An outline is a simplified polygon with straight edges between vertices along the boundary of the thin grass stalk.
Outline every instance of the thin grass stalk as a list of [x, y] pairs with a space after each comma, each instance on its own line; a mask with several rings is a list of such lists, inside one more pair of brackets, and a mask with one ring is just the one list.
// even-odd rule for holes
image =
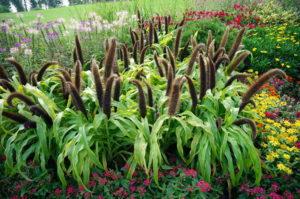
[[28, 82], [27, 81], [26, 75], [23, 69], [22, 65], [21, 65], [13, 58], [7, 58], [6, 61], [7, 61], [15, 67], [17, 71], [19, 76], [19, 80], [22, 85], [24, 85]]
[[13, 86], [12, 86], [8, 80], [4, 79], [0, 79], [0, 86], [4, 88], [5, 90], [9, 90], [11, 92], [15, 92], [15, 90]]
[[132, 47], [136, 42], [137, 41], [134, 33], [133, 34], [134, 30], [133, 32], [130, 26], [130, 35], [132, 43]]
[[23, 94], [18, 92], [14, 92], [12, 93], [8, 96], [6, 100], [8, 105], [12, 107], [13, 107], [13, 106], [12, 102], [14, 98], [16, 98], [22, 101], [27, 105], [30, 106], [34, 105], [34, 103], [30, 98]]
[[85, 108], [84, 104], [81, 97], [80, 96], [78, 91], [76, 87], [70, 82], [66, 82], [66, 87], [68, 91], [68, 93], [72, 96], [72, 100], [76, 108], [83, 113], [86, 118], [87, 118], [87, 112]]
[[235, 40], [234, 43], [233, 43], [228, 55], [230, 60], [232, 60], [232, 59], [237, 51], [242, 41], [243, 36], [246, 30], [245, 28], [242, 28], [237, 35]]
[[145, 95], [140, 81], [138, 80], [132, 80], [131, 82], [136, 86], [138, 90], [139, 100], [139, 108], [140, 114], [142, 118], [145, 118], [147, 114], [146, 103]]
[[182, 30], [184, 29], [180, 28], [177, 30], [174, 46], [174, 50], [173, 48], [174, 52], [174, 54], [175, 60], [178, 56], [179, 50], [181, 43]]
[[246, 51], [242, 52], [235, 57], [233, 59], [229, 64], [227, 67], [226, 73], [229, 75], [230, 74], [246, 59], [251, 53], [249, 51]]
[[79, 37], [77, 34], [75, 37], [75, 41], [76, 49], [77, 57], [81, 63], [82, 64], [84, 64], [83, 54], [80, 42]]
[[91, 66], [91, 70], [93, 75], [96, 91], [97, 99], [98, 99], [99, 107], [102, 107], [103, 101], [103, 89], [101, 80], [98, 68], [99, 68], [97, 64], [95, 59], [93, 59], [92, 62]]
[[59, 63], [55, 61], [53, 61], [45, 63], [39, 71], [36, 78], [38, 80], [36, 81], [41, 81], [43, 76], [45, 72], [49, 67], [53, 65], [57, 65]]

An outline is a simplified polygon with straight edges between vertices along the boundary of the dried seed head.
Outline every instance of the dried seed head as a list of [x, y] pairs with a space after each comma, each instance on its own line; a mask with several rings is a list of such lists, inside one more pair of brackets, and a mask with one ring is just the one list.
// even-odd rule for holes
[[208, 57], [209, 57], [213, 58], [215, 51], [215, 40], [213, 39], [208, 47], [208, 52], [207, 50]]
[[24, 71], [22, 66], [13, 58], [7, 58], [6, 61], [7, 61], [15, 67], [17, 71], [19, 76], [19, 80], [21, 84], [25, 85], [27, 83], [27, 79]]
[[206, 77], [206, 90], [210, 89], [211, 88], [211, 84], [210, 80], [211, 76], [211, 70], [209, 61], [208, 57], [203, 57], [205, 58], [204, 62], [205, 61]]
[[85, 116], [87, 119], [87, 112], [85, 108], [84, 104], [81, 97], [80, 96], [75, 86], [70, 82], [66, 82], [66, 87], [68, 91], [68, 93], [72, 96], [72, 100], [76, 108], [82, 112]]
[[127, 71], [129, 70], [129, 65], [130, 63], [128, 50], [126, 45], [122, 45], [123, 58], [124, 64], [124, 70]]
[[230, 61], [232, 59], [239, 48], [240, 45], [242, 41], [243, 36], [246, 30], [245, 28], [242, 28], [237, 35], [235, 40], [229, 52], [229, 57]]
[[179, 22], [178, 27], [182, 27], [185, 23], [185, 15], [182, 20]]
[[257, 131], [255, 122], [253, 120], [245, 118], [237, 120], [234, 122], [235, 125], [240, 126], [246, 124], [247, 124], [251, 127], [252, 131], [252, 139], [255, 139], [257, 134]]
[[180, 77], [175, 79], [172, 85], [171, 92], [169, 97], [168, 114], [171, 116], [175, 115], [178, 108], [179, 108], [180, 100], [181, 89], [183, 81], [182, 77]]
[[164, 17], [165, 29], [165, 34], [168, 34], [169, 21], [167, 16]]
[[200, 44], [198, 45], [194, 48], [189, 62], [188, 65], [186, 72], [187, 75], [190, 75], [191, 74], [193, 70], [194, 64], [199, 54], [200, 48], [202, 47]]
[[215, 53], [213, 57], [213, 61], [215, 62], [221, 57], [225, 54], [226, 51], [224, 47], [222, 47], [218, 49]]
[[27, 118], [17, 113], [10, 112], [6, 111], [2, 111], [2, 115], [5, 117], [18, 123], [23, 124], [29, 121]]
[[140, 64], [143, 64], [144, 62], [146, 51], [148, 50], [149, 46], [148, 45], [144, 47], [141, 52], [140, 59]]
[[78, 35], [76, 35], [75, 38], [76, 52], [78, 60], [82, 63], [80, 64], [84, 64], [83, 55], [81, 46], [80, 41]]
[[10, 94], [7, 98], [7, 102], [9, 106], [13, 106], [13, 103], [12, 102], [14, 98], [17, 98], [22, 101], [27, 105], [29, 106], [34, 105], [34, 102], [28, 97], [21, 93], [17, 92], [14, 92]]
[[210, 89], [213, 89], [215, 86], [216, 82], [215, 78], [216, 80], [216, 70], [215, 65], [212, 59], [210, 58], [209, 57], [209, 62], [208, 66], [210, 69]]
[[71, 82], [71, 77], [69, 72], [64, 69], [59, 69], [59, 70], [62, 74], [64, 78], [67, 82]]
[[139, 44], [137, 41], [134, 45], [133, 50], [133, 58], [136, 64], [138, 64], [138, 52]]
[[53, 62], [49, 62], [45, 63], [39, 71], [36, 78], [38, 80], [36, 81], [41, 81], [44, 74], [48, 67], [53, 66], [51, 65], [56, 65], [59, 63], [55, 61], [51, 61]]
[[208, 52], [209, 47], [213, 39], [212, 31], [210, 29], [208, 32], [207, 43], [206, 41], [207, 51]]
[[158, 14], [158, 29], [161, 33], [162, 29], [162, 27], [161, 18]]
[[260, 87], [264, 84], [271, 78], [275, 76], [279, 76], [283, 78], [286, 78], [286, 73], [279, 69], [272, 69], [270, 70], [259, 77], [259, 79], [254, 82], [250, 87], [247, 92], [243, 95], [242, 100], [242, 102], [240, 106], [240, 111], [244, 110], [243, 109], [249, 101], [252, 96], [257, 92], [259, 91]]
[[150, 45], [151, 46], [153, 42], [154, 31], [154, 27], [152, 22], [150, 22], [149, 27], [148, 41], [148, 45]]
[[111, 76], [113, 67], [114, 67], [114, 63], [116, 50], [116, 40], [114, 39], [112, 39], [110, 43], [108, 52], [107, 52], [104, 64], [105, 64], [104, 79], [106, 80]]
[[74, 67], [75, 73], [75, 75], [74, 84], [78, 92], [80, 93], [81, 83], [81, 74], [82, 66], [79, 60], [77, 60]]
[[[113, 96], [114, 101], [119, 101], [120, 96], [121, 92], [121, 82], [120, 78], [116, 78], [115, 80], [114, 89], [114, 98]], [[115, 107], [115, 112], [117, 111], [117, 107]]]
[[146, 103], [145, 95], [140, 81], [136, 80], [132, 80], [131, 82], [137, 87], [139, 95], [139, 108], [140, 114], [142, 118], [145, 118], [147, 114]]
[[8, 82], [9, 80], [8, 76], [3, 66], [1, 64], [0, 67], [0, 79], [6, 79]]
[[174, 45], [174, 56], [176, 59], [178, 55], [181, 42], [182, 30], [182, 28], [180, 28], [177, 30], [176, 37]]
[[250, 76], [250, 74], [237, 74], [235, 75], [234, 75], [231, 77], [229, 79], [226, 83], [224, 87], [226, 87], [230, 86], [233, 82], [235, 80], [237, 80], [241, 78], [246, 78]]
[[140, 50], [141, 52], [144, 47], [145, 46], [144, 41], [144, 35], [143, 31], [140, 31], [140, 44], [139, 48], [140, 46]]
[[162, 68], [158, 59], [158, 56], [156, 50], [154, 53], [154, 60], [156, 65], [158, 69], [159, 74], [162, 78], [164, 75]]
[[135, 79], [141, 80], [142, 78], [146, 78], [146, 76], [143, 69], [141, 70], [139, 70], [135, 76]]
[[79, 59], [77, 55], [76, 48], [77, 47], [74, 47], [73, 51], [72, 55], [73, 53], [73, 61], [75, 64], [76, 60], [78, 60]]
[[156, 28], [154, 26], [154, 43], [159, 43], [159, 40]]
[[0, 79], [0, 86], [7, 90], [9, 90], [11, 92], [15, 92], [15, 90], [13, 86], [12, 86], [8, 80], [4, 79]]
[[[167, 77], [168, 74], [168, 70], [170, 65], [166, 59], [162, 58], [158, 58], [158, 60], [161, 66], [162, 65], [164, 68], [164, 72]], [[173, 74], [172, 74], [173, 76], [175, 75]]]
[[229, 32], [230, 31], [229, 27], [227, 27], [223, 34], [222, 38], [220, 42], [219, 49], [221, 48], [225, 48], [228, 40]]
[[166, 95], [169, 95], [170, 92], [172, 87], [174, 76], [174, 75], [171, 65], [169, 65], [169, 67], [167, 71], [167, 86]]
[[196, 91], [194, 84], [192, 80], [189, 76], [185, 75], [185, 79], [187, 80], [188, 85], [190, 94], [192, 101], [192, 112], [194, 112], [196, 108], [198, 100], [197, 94]]
[[146, 82], [145, 83], [147, 87], [148, 101], [148, 105], [151, 107], [155, 106], [154, 105], [153, 97], [153, 93], [150, 85]]
[[101, 80], [98, 69], [99, 68], [97, 64], [95, 59], [92, 60], [91, 69], [94, 79], [95, 87], [96, 87], [96, 91], [98, 102], [100, 107], [102, 107], [103, 101], [103, 89]]
[[200, 54], [199, 58], [199, 62], [200, 78], [200, 95], [199, 97], [201, 101], [202, 99], [205, 95], [207, 86], [206, 83], [206, 66], [203, 55]]
[[66, 88], [66, 82], [67, 82], [63, 76], [61, 75], [56, 76], [61, 80], [62, 92], [64, 98], [67, 99], [68, 97], [68, 92]]
[[37, 77], [38, 73], [37, 75], [36, 71], [34, 71], [30, 73], [29, 78], [31, 85], [36, 86], [37, 86], [38, 82], [37, 81]]
[[108, 78], [106, 83], [105, 92], [103, 100], [103, 111], [109, 120], [110, 117], [111, 111], [111, 98], [112, 88], [114, 81], [114, 80], [116, 77], [117, 76], [113, 75]]
[[198, 44], [194, 36], [192, 34], [190, 37], [190, 41], [192, 45], [193, 49], [195, 49]]
[[167, 48], [167, 52], [168, 58], [172, 67], [173, 72], [174, 76], [176, 72], [176, 60], [172, 52], [168, 46]]
[[231, 71], [234, 71], [239, 65], [241, 63], [251, 54], [249, 51], [246, 51], [242, 52], [235, 57], [234, 58], [227, 67], [226, 73], [229, 75], [233, 72]]
[[130, 26], [130, 33], [132, 44], [133, 45], [136, 43], [137, 39], [134, 33], [134, 30], [133, 32]]
[[41, 117], [46, 123], [46, 124], [51, 125], [53, 124], [52, 118], [50, 117], [48, 113], [37, 105], [34, 105], [29, 107], [30, 110], [33, 114], [34, 115]]
[[180, 61], [183, 61], [187, 56], [188, 58], [189, 52], [188, 48], [189, 50], [190, 40], [186, 40], [188, 41], [186, 42], [184, 48], [180, 50], [179, 57]]
[[225, 53], [222, 57], [218, 58], [216, 62], [215, 61], [215, 66], [217, 70], [221, 64], [221, 63], [226, 62], [224, 63], [229, 63], [230, 61], [229, 57], [228, 57]]

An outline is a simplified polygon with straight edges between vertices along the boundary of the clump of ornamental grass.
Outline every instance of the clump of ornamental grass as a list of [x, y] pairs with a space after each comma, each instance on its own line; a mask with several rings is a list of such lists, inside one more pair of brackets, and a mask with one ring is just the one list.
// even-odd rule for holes
[[285, 72], [279, 69], [272, 69], [270, 70], [259, 77], [259, 79], [254, 82], [243, 96], [242, 99], [242, 101], [240, 105], [239, 111], [242, 111], [248, 103], [250, 99], [253, 95], [259, 91], [260, 87], [264, 85], [269, 79], [276, 76], [281, 76], [279, 77], [285, 78], [286, 76]]
[[5, 90], [9, 90], [11, 92], [15, 92], [15, 88], [11, 85], [9, 81], [5, 79], [0, 79], [0, 86], [4, 88]]
[[14, 107], [13, 103], [12, 103], [15, 98], [16, 98], [24, 102], [26, 105], [31, 106], [35, 104], [29, 97], [21, 93], [17, 92], [15, 92], [11, 93], [7, 98], [6, 101], [9, 106]]
[[239, 48], [240, 45], [242, 41], [243, 36], [246, 30], [245, 28], [242, 28], [237, 35], [235, 39], [234, 43], [233, 43], [228, 55], [230, 60], [232, 60], [235, 54]]
[[59, 63], [55, 61], [50, 61], [52, 62], [48, 62], [43, 65], [37, 74], [36, 79], [38, 82], [41, 81], [45, 72], [49, 67], [53, 65], [57, 65]]
[[78, 91], [76, 87], [70, 82], [66, 82], [66, 87], [68, 92], [72, 97], [73, 104], [74, 104], [76, 108], [82, 112], [87, 119], [87, 112], [85, 108], [84, 104], [81, 97], [80, 96]]
[[46, 124], [51, 125], [53, 124], [52, 118], [49, 115], [45, 110], [41, 108], [37, 105], [33, 105], [29, 107], [29, 109], [33, 114], [42, 118], [46, 123]]
[[6, 61], [7, 61], [15, 67], [19, 76], [19, 80], [21, 84], [25, 85], [27, 82], [26, 74], [25, 73], [21, 64], [20, 64], [13, 58], [7, 58]]
[[145, 93], [144, 93], [141, 82], [138, 80], [132, 80], [131, 82], [136, 86], [138, 90], [139, 102], [139, 108], [140, 114], [142, 118], [145, 118], [147, 114], [146, 103]]
[[97, 64], [95, 59], [93, 59], [91, 65], [91, 70], [93, 75], [96, 91], [96, 93], [98, 101], [100, 107], [102, 107], [103, 101], [103, 89], [101, 79], [99, 72], [99, 68]]
[[251, 127], [252, 131], [252, 138], [255, 139], [257, 134], [257, 130], [255, 122], [253, 120], [245, 118], [237, 120], [232, 124], [238, 125], [236, 126], [241, 126], [245, 124], [247, 124]]

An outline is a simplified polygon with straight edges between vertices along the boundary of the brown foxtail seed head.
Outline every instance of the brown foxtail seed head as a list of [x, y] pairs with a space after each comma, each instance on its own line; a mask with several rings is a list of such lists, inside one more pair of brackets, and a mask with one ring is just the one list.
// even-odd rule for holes
[[148, 51], [149, 46], [148, 45], [144, 47], [141, 52], [140, 59], [140, 64], [143, 64], [144, 62], [145, 57], [146, 53], [147, 49]]
[[66, 82], [67, 82], [63, 76], [61, 75], [56, 76], [60, 79], [62, 88], [62, 93], [64, 98], [67, 99], [68, 97], [68, 92], [66, 86]]
[[103, 111], [104, 113], [107, 117], [109, 120], [111, 113], [111, 100], [112, 88], [114, 81], [117, 76], [115, 75], [110, 76], [107, 80], [105, 90], [103, 101]]
[[167, 74], [167, 86], [166, 95], [169, 95], [170, 92], [172, 87], [174, 76], [174, 75], [171, 65], [169, 65]]
[[15, 92], [15, 90], [13, 86], [12, 86], [8, 80], [4, 79], [0, 79], [0, 86], [7, 90], [9, 90], [11, 92]]
[[229, 52], [229, 56], [228, 54], [230, 60], [232, 59], [239, 48], [240, 45], [242, 41], [243, 36], [246, 30], [245, 28], [242, 28], [237, 35], [235, 40]]
[[21, 65], [13, 58], [7, 58], [6, 61], [7, 61], [15, 67], [17, 71], [19, 76], [19, 80], [21, 84], [25, 85], [27, 82], [26, 74], [25, 73], [23, 69], [22, 65]]
[[226, 73], [229, 75], [230, 74], [246, 59], [251, 53], [249, 51], [245, 51], [243, 52], [242, 52], [235, 57], [234, 58], [227, 67]]
[[109, 49], [105, 57], [106, 57], [105, 60], [104, 65], [105, 63], [104, 78], [105, 80], [109, 78], [111, 76], [114, 65], [115, 56], [116, 50], [116, 40], [114, 39], [112, 39], [109, 46]]
[[229, 63], [230, 61], [229, 57], [228, 57], [225, 53], [222, 57], [218, 58], [216, 62], [215, 61], [215, 66], [217, 70], [221, 64], [221, 63], [226, 62], [224, 63]]
[[161, 18], [158, 14], [158, 29], [161, 33], [162, 29], [162, 25]]
[[139, 48], [140, 46], [140, 50], [141, 52], [144, 47], [145, 46], [144, 41], [144, 35], [143, 31], [140, 31], [140, 44]]
[[286, 73], [279, 69], [272, 69], [270, 70], [259, 77], [250, 87], [247, 92], [243, 95], [242, 100], [242, 102], [240, 106], [240, 110], [238, 111], [242, 111], [245, 106], [246, 106], [250, 99], [255, 93], [259, 91], [260, 87], [266, 83], [269, 79], [275, 76], [279, 76], [283, 78], [286, 78]]
[[178, 27], [182, 27], [185, 23], [185, 15], [178, 25]]
[[72, 80], [71, 81], [71, 77], [69, 73], [69, 72], [64, 69], [59, 69], [59, 70], [62, 74], [64, 78], [67, 82], [71, 82]]
[[213, 58], [215, 51], [215, 40], [213, 39], [208, 47], [208, 53], [207, 51], [208, 57], [209, 57]]
[[257, 134], [256, 124], [253, 120], [245, 118], [237, 120], [234, 122], [235, 125], [240, 126], [246, 124], [247, 124], [251, 127], [252, 131], [252, 139], [255, 139]]
[[154, 26], [154, 43], [159, 43], [159, 38], [158, 37], [157, 30]]
[[0, 79], [5, 79], [9, 81], [8, 75], [7, 74], [3, 66], [1, 64], [0, 66]]
[[166, 59], [162, 58], [158, 58], [158, 60], [161, 66], [162, 65], [164, 67], [164, 71], [166, 78], [168, 75], [168, 70], [170, 65], [168, 61]]
[[241, 74], [238, 74], [234, 75], [231, 77], [229, 79], [226, 83], [224, 87], [225, 87], [225, 88], [229, 86], [234, 82], [232, 81], [236, 80], [243, 78], [246, 78], [250, 76], [250, 74], [246, 74], [245, 73]]
[[218, 58], [222, 57], [226, 51], [224, 47], [222, 47], [218, 49], [215, 53], [213, 57], [213, 61], [216, 62]]
[[130, 26], [130, 33], [132, 44], [133, 46], [136, 42], [137, 41], [135, 36]]
[[146, 81], [145, 83], [147, 87], [148, 100], [148, 104], [151, 108], [152, 107], [154, 106], [153, 95], [153, 94], [150, 84], [149, 85]]
[[191, 74], [193, 70], [194, 64], [199, 54], [199, 51], [202, 46], [200, 44], [198, 45], [194, 48], [189, 62], [188, 65], [186, 72], [187, 75], [190, 75]]
[[180, 50], [179, 57], [180, 61], [183, 61], [185, 57], [186, 58], [189, 54], [189, 50], [190, 40], [186, 40], [188, 41], [186, 42], [184, 48]]
[[209, 63], [208, 65], [210, 69], [210, 89], [213, 89], [215, 87], [216, 81], [216, 71], [215, 64], [211, 58], [209, 56]]
[[67, 82], [66, 85], [66, 89], [67, 87], [68, 93], [72, 96], [72, 100], [76, 108], [82, 112], [85, 116], [87, 119], [87, 112], [85, 108], [84, 104], [81, 97], [80, 96], [76, 88], [71, 82]]
[[59, 63], [55, 61], [53, 61], [45, 63], [39, 71], [36, 78], [38, 80], [36, 81], [41, 81], [44, 74], [47, 69], [48, 68], [53, 65], [57, 65]]
[[37, 74], [34, 70], [34, 72], [30, 73], [29, 78], [31, 85], [36, 86], [37, 86], [38, 82], [37, 81]]
[[175, 115], [178, 108], [179, 108], [180, 100], [181, 89], [183, 82], [183, 78], [181, 77], [175, 79], [172, 85], [171, 92], [169, 97], [168, 114], [171, 116]]
[[167, 48], [167, 52], [168, 58], [172, 67], [173, 72], [174, 76], [176, 72], [176, 60], [172, 52], [168, 46]]
[[200, 54], [199, 59], [199, 63], [200, 79], [200, 95], [199, 97], [201, 101], [202, 99], [205, 95], [207, 86], [206, 77], [207, 77], [206, 74], [206, 66], [203, 55]]
[[210, 89], [211, 87], [211, 80], [210, 82], [211, 78], [211, 69], [209, 61], [209, 58], [208, 57], [204, 57], [205, 59], [206, 78], [206, 90]]
[[156, 65], [158, 69], [159, 74], [162, 78], [164, 75], [162, 68], [158, 59], [158, 56], [156, 50], [154, 53], [154, 60]]
[[124, 64], [124, 69], [125, 71], [129, 70], [129, 67], [130, 63], [128, 50], [126, 45], [122, 45], [123, 58]]
[[150, 45], [151, 46], [153, 42], [154, 31], [154, 27], [152, 22], [150, 22], [149, 26], [148, 41], [148, 45]]
[[3, 116], [18, 123], [23, 124], [26, 122], [30, 121], [25, 117], [17, 113], [10, 112], [6, 111], [2, 111], [2, 116]]
[[81, 74], [82, 66], [79, 60], [77, 60], [75, 64], [75, 69], [74, 67], [75, 71], [75, 75], [74, 84], [78, 92], [80, 93], [81, 83]]
[[208, 32], [207, 43], [206, 41], [207, 51], [208, 52], [209, 47], [213, 39], [212, 31], [210, 29]]
[[82, 63], [80, 64], [84, 64], [83, 55], [81, 46], [79, 38], [78, 34], [77, 36], [76, 34], [75, 39], [76, 51], [78, 60]]
[[138, 80], [132, 80], [131, 82], [137, 87], [139, 96], [139, 108], [140, 114], [142, 118], [145, 118], [147, 114], [146, 103], [145, 95], [140, 81]]
[[188, 85], [190, 94], [192, 101], [192, 112], [194, 112], [196, 108], [198, 101], [197, 93], [193, 82], [191, 78], [189, 76], [185, 75], [185, 79], [187, 80]]
[[229, 32], [230, 31], [229, 27], [226, 27], [226, 29], [223, 34], [222, 38], [220, 42], [219, 49], [221, 48], [225, 48], [228, 40]]
[[29, 107], [30, 110], [33, 114], [34, 115], [41, 117], [46, 123], [46, 124], [51, 125], [53, 124], [52, 118], [50, 117], [48, 113], [37, 105], [34, 105]]
[[[114, 98], [113, 96], [114, 101], [119, 101], [120, 96], [121, 92], [121, 80], [119, 77], [115, 79], [114, 90]], [[115, 110], [116, 112], [116, 108], [115, 106]]]
[[74, 47], [72, 55], [73, 55], [73, 61], [75, 64], [76, 60], [78, 60], [79, 59], [77, 55], [76, 47]]
[[97, 64], [95, 59], [93, 59], [92, 62], [91, 66], [91, 70], [93, 75], [96, 91], [98, 102], [100, 107], [102, 107], [103, 101], [103, 89], [101, 79], [100, 77], [98, 68], [99, 68]]
[[17, 98], [22, 101], [27, 105], [29, 106], [34, 105], [34, 102], [28, 97], [21, 93], [17, 92], [14, 92], [10, 94], [7, 98], [7, 102], [9, 106], [13, 106], [12, 102], [14, 98]]
[[178, 55], [181, 42], [182, 30], [182, 28], [180, 28], [177, 30], [174, 46], [174, 56], [176, 59]]
[[133, 50], [133, 55], [132, 55], [134, 60], [137, 65], [138, 63], [138, 52], [139, 44], [137, 41], [134, 45]]
[[165, 29], [165, 34], [168, 34], [168, 31], [169, 21], [167, 16], [164, 17]]

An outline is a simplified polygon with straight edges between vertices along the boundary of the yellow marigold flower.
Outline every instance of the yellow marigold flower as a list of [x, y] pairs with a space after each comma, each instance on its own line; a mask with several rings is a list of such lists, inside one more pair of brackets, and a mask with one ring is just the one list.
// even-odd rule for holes
[[253, 48], [252, 50], [254, 53], [257, 49], [258, 48]]
[[289, 128], [287, 131], [287, 133], [292, 134], [297, 132], [296, 129]]
[[[283, 122], [286, 127], [290, 127], [291, 125], [291, 124], [288, 120], [284, 120], [284, 122]], [[286, 106], [286, 102], [281, 102], [280, 105], [284, 106], [285, 104]]]
[[277, 168], [280, 170], [284, 171], [286, 168], [286, 166], [284, 164], [280, 163], [278, 165], [277, 163]]
[[290, 160], [290, 155], [286, 154], [283, 154], [283, 156], [286, 160]]
[[268, 146], [266, 143], [262, 143], [261, 146], [265, 148]]
[[286, 168], [284, 171], [289, 175], [291, 175], [293, 173], [291, 169], [290, 168]]
[[280, 128], [281, 126], [281, 124], [277, 122], [275, 122], [272, 124], [276, 127]]

